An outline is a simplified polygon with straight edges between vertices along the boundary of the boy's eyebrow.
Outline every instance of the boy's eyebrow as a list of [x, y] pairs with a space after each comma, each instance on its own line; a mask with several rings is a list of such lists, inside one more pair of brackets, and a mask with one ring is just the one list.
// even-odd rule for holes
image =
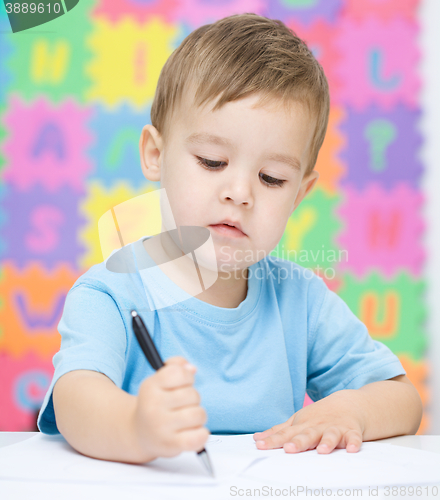
[[[228, 146], [235, 149], [232, 143], [227, 139], [223, 137], [207, 133], [193, 133], [185, 139], [185, 143], [190, 144], [198, 144], [209, 143], [224, 146]], [[288, 165], [296, 171], [301, 172], [301, 165], [298, 159], [294, 157], [279, 153], [271, 153], [265, 157], [266, 159], [284, 163]]]
[[301, 165], [298, 159], [297, 158], [278, 153], [272, 153], [266, 156], [267, 159], [279, 162], [286, 164], [296, 171], [300, 172], [301, 174]]
[[233, 147], [229, 140], [223, 137], [207, 133], [193, 133], [185, 139], [185, 143], [196, 144], [209, 143], [218, 145], [227, 146]]

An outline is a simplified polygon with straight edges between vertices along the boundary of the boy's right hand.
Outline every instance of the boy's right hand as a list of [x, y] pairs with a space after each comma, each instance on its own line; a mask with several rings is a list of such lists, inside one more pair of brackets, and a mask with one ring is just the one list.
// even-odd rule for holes
[[209, 437], [209, 431], [203, 426], [207, 419], [206, 411], [200, 406], [200, 396], [193, 386], [196, 367], [188, 363], [183, 357], [175, 356], [167, 360], [164, 366], [154, 374], [143, 381], [140, 386], [134, 416], [134, 432], [136, 441], [148, 461], [158, 457], [174, 457], [183, 451], [200, 451]]

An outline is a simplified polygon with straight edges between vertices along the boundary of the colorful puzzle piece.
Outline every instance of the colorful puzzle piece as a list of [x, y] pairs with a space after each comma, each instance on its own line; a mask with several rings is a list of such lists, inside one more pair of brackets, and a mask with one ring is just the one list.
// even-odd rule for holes
[[423, 169], [419, 156], [419, 151], [422, 140], [418, 127], [421, 114], [419, 110], [409, 109], [402, 104], [398, 104], [390, 111], [383, 110], [376, 106], [371, 106], [363, 112], [357, 112], [349, 108], [346, 117], [339, 129], [347, 136], [347, 146], [340, 156], [345, 163], [351, 167], [347, 169], [347, 176], [342, 180], [343, 184], [350, 184], [359, 189], [367, 187], [369, 183], [378, 181], [386, 188], [391, 188], [401, 181], [406, 181], [414, 188], [418, 188]]
[[74, 100], [69, 98], [61, 104], [55, 106], [42, 97], [27, 105], [15, 95], [10, 99], [8, 108], [3, 121], [9, 133], [1, 149], [8, 164], [3, 173], [3, 179], [20, 191], [27, 191], [35, 186], [43, 186], [48, 192], [53, 192], [64, 186], [68, 186], [77, 192], [83, 191], [85, 179], [92, 167], [87, 151], [92, 139], [92, 135], [87, 129], [87, 121], [91, 113], [91, 109], [79, 106]]
[[114, 106], [124, 100], [128, 100], [139, 107], [143, 107], [149, 103], [154, 96], [158, 78], [162, 68], [172, 51], [172, 43], [178, 32], [176, 26], [165, 23], [158, 18], [151, 18], [146, 23], [140, 24], [134, 18], [124, 17], [120, 22], [113, 24], [101, 18], [96, 18], [93, 23], [93, 32], [89, 38], [88, 43], [95, 57], [87, 66], [87, 71], [93, 82], [86, 94], [88, 99]]
[[80, 195], [67, 188], [63, 188], [51, 193], [39, 187], [34, 188], [26, 192], [16, 190], [9, 185], [3, 197], [1, 204], [7, 218], [0, 229], [4, 242], [3, 259], [9, 260], [19, 267], [24, 267], [30, 261], [37, 261], [47, 268], [51, 268], [59, 262], [68, 262], [72, 267], [76, 267], [80, 258], [84, 252], [84, 248], [78, 240], [78, 232], [85, 222], [84, 218], [78, 214], [78, 204], [84, 195]]
[[174, 13], [176, 21], [181, 22], [182, 21], [190, 26], [192, 30], [202, 25], [213, 22], [224, 17], [236, 14], [249, 12], [264, 15], [265, 5], [265, 0], [225, 0], [221, 1], [211, 0], [180, 0]]
[[336, 194], [339, 187], [340, 179], [344, 174], [346, 170], [345, 165], [340, 160], [341, 151], [346, 144], [345, 136], [340, 131], [340, 123], [344, 115], [343, 109], [339, 107], [332, 107], [330, 110], [329, 123], [325, 139], [319, 153], [315, 169], [320, 175], [317, 184], [319, 187], [331, 194]]
[[379, 184], [370, 184], [362, 192], [350, 187], [345, 188], [345, 201], [338, 210], [338, 214], [345, 223], [345, 229], [337, 238], [338, 245], [348, 252], [348, 260], [340, 263], [340, 270], [348, 270], [361, 277], [373, 268], [379, 269], [385, 276], [390, 277], [395, 273], [406, 269], [414, 275], [419, 277], [425, 256], [425, 252], [422, 247], [421, 236], [424, 226], [419, 212], [423, 199], [422, 194], [404, 183], [399, 183], [396, 187], [389, 191], [384, 190]]
[[10, 61], [9, 66], [12, 76], [11, 88], [28, 102], [42, 94], [49, 96], [51, 101], [58, 102], [70, 96], [83, 104], [85, 90], [90, 84], [85, 71], [85, 64], [90, 58], [91, 54], [86, 45], [86, 35], [91, 32], [90, 10], [95, 0], [82, 0], [69, 13], [52, 20], [44, 32], [15, 34], [11, 39], [14, 51], [14, 56]]
[[2, 176], [2, 173], [6, 162], [3, 154], [1, 148], [2, 143], [3, 143], [5, 138], [7, 135], [7, 130], [4, 126], [3, 123], [3, 119], [5, 112], [4, 104], [0, 101], [0, 176]]
[[11, 356], [4, 352], [0, 352], [0, 378], [2, 385], [0, 392], [0, 406], [3, 410], [0, 414], [0, 430], [14, 432], [36, 430], [36, 415], [43, 401], [45, 393], [49, 387], [54, 371], [51, 359], [41, 359], [35, 353], [30, 352], [19, 358]]
[[59, 349], [61, 339], [57, 331], [57, 327], [63, 310], [65, 298], [69, 290], [79, 276], [79, 273], [66, 264], [58, 264], [50, 273], [34, 262], [23, 270], [19, 270], [9, 261], [4, 261], [2, 277], [0, 284], [0, 296], [2, 300], [2, 306], [0, 310], [0, 352], [7, 352], [16, 359], [31, 351], [36, 352], [42, 359], [51, 359]]
[[[11, 30], [6, 14], [0, 11], [0, 104], [6, 101], [7, 92], [9, 91], [12, 79], [12, 75], [9, 67], [9, 63], [12, 58], [13, 52], [13, 46], [11, 42], [11, 38], [7, 30]], [[4, 4], [0, 7], [4, 10]]]
[[280, 19], [288, 22], [293, 18], [304, 24], [308, 24], [315, 20], [323, 18], [331, 23], [335, 23], [338, 15], [343, 7], [343, 0], [267, 0], [267, 17], [275, 19]]
[[309, 25], [305, 25], [299, 22], [295, 19], [292, 19], [287, 22], [287, 26], [293, 30], [299, 37], [305, 41], [308, 47], [322, 66], [329, 84], [331, 101], [336, 94], [337, 96], [340, 83], [338, 76], [334, 71], [341, 56], [339, 47], [336, 46], [335, 42], [338, 32], [338, 25], [319, 19]]
[[102, 215], [113, 207], [136, 196], [155, 190], [150, 183], [145, 183], [136, 191], [125, 182], [120, 182], [116, 184], [110, 189], [105, 189], [101, 183], [94, 181], [89, 184], [88, 195], [86, 199], [82, 202], [80, 210], [83, 215], [87, 218], [88, 222], [84, 229], [80, 233], [79, 238], [84, 244], [88, 250], [81, 260], [81, 266], [85, 269], [98, 263], [103, 262], [103, 255], [102, 255], [98, 229], [98, 222]]
[[333, 235], [339, 227], [339, 223], [333, 212], [339, 201], [338, 196], [329, 194], [316, 187], [301, 203], [289, 219], [283, 237], [271, 254], [276, 257], [293, 261], [304, 267], [312, 270], [321, 277], [331, 280], [336, 276], [335, 270], [340, 259], [345, 259], [333, 241]]
[[351, 0], [345, 0], [345, 5], [344, 10], [347, 16], [360, 20], [368, 16], [372, 15], [377, 18], [388, 21], [398, 16], [406, 18], [408, 20], [413, 21], [417, 19], [420, 0]]
[[135, 187], [148, 182], [141, 172], [139, 145], [140, 136], [144, 125], [150, 124], [150, 107], [148, 106], [139, 111], [135, 111], [129, 105], [125, 104], [114, 111], [109, 110], [101, 106], [95, 106], [93, 117], [89, 125], [95, 136], [94, 144], [89, 154], [97, 168], [91, 179], [98, 179], [107, 189], [118, 181], [125, 180]]
[[372, 17], [360, 21], [356, 21], [348, 17], [341, 20], [338, 27], [338, 33], [335, 43], [339, 50], [341, 55], [335, 70], [341, 84], [335, 96], [335, 102], [354, 107], [358, 110], [362, 110], [373, 104], [379, 105], [389, 111], [393, 106], [401, 102], [413, 109], [418, 109], [417, 98], [420, 87], [420, 79], [417, 73], [420, 55], [417, 45], [418, 31], [417, 24], [406, 21], [400, 18], [396, 18], [386, 23]]
[[426, 316], [426, 307], [423, 301], [424, 282], [416, 279], [404, 272], [389, 280], [373, 271], [361, 280], [350, 274], [344, 273], [343, 284], [338, 293], [354, 313], [366, 326], [371, 336], [387, 345], [394, 353], [411, 355], [415, 360], [419, 361], [423, 358], [427, 344], [427, 338], [423, 324]]
[[152, 17], [162, 18], [162, 20], [168, 23], [174, 22], [176, 17], [175, 12], [180, 0], [145, 0], [141, 1], [137, 0], [101, 0], [96, 6], [91, 15], [94, 18], [102, 17], [114, 23], [119, 22], [124, 17], [129, 16], [136, 19], [139, 23], [145, 23]]

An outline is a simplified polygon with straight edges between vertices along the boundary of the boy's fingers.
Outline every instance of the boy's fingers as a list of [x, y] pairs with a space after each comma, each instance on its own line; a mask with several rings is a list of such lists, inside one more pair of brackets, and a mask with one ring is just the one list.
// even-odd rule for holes
[[185, 368], [185, 365], [175, 364], [169, 364], [159, 369], [156, 373], [157, 380], [161, 388], [166, 389], [173, 389], [179, 387], [190, 386], [194, 384], [194, 373]]
[[207, 420], [207, 416], [206, 412], [202, 407], [198, 406], [197, 407], [188, 407], [180, 409], [175, 415], [173, 426], [175, 431], [182, 431], [186, 429], [193, 429], [198, 428], [204, 425]]
[[262, 432], [258, 432], [254, 433], [253, 437], [255, 441], [264, 439], [277, 432], [287, 427], [292, 425], [293, 420], [294, 416], [291, 416], [287, 421], [280, 424], [278, 424]]
[[321, 437], [321, 433], [316, 429], [308, 428], [303, 431], [290, 439], [290, 441], [285, 443], [283, 446], [285, 453], [294, 453], [308, 450], [309, 449], [314, 449], [319, 442]]
[[188, 362], [184, 357], [180, 356], [175, 356], [168, 358], [165, 362], [166, 365], [171, 364], [177, 364], [182, 365]]
[[290, 442], [293, 437], [298, 433], [298, 429], [290, 425], [283, 428], [271, 435], [263, 439], [256, 440], [256, 445], [258, 449], [266, 450], [269, 449], [282, 448], [285, 443]]
[[185, 451], [200, 451], [204, 446], [206, 442], [209, 437], [210, 433], [205, 427], [200, 427], [196, 429], [188, 429], [181, 431], [177, 433], [178, 438], [179, 448]]
[[169, 409], [176, 409], [187, 406], [196, 406], [200, 404], [201, 400], [200, 395], [194, 387], [190, 386], [186, 386], [184, 387], [180, 387], [172, 390], [166, 391], [166, 404]]
[[322, 453], [324, 454], [329, 453], [341, 442], [343, 435], [342, 430], [337, 427], [328, 427], [324, 432], [321, 439], [319, 444], [316, 449], [318, 453]]
[[345, 444], [342, 448], [346, 448], [347, 452], [357, 452], [361, 448], [362, 442], [362, 435], [360, 431], [352, 429], [344, 433], [339, 427], [329, 427], [323, 432], [314, 428], [309, 428], [299, 431], [298, 426], [294, 427], [290, 425], [281, 429], [277, 432], [270, 435], [263, 439], [256, 439], [256, 448], [264, 450], [273, 449], [283, 447], [287, 453], [294, 453], [316, 448], [317, 452], [323, 454], [331, 453], [340, 443]]
[[254, 433], [253, 437], [255, 441], [263, 439], [277, 432], [288, 425], [289, 424], [283, 423], [275, 426], [262, 432], [258, 432]]
[[346, 451], [352, 453], [358, 452], [360, 450], [362, 443], [362, 436], [360, 432], [355, 430], [351, 430], [346, 433], [345, 437], [346, 443]]
[[190, 371], [194, 373], [197, 371], [196, 367], [190, 363], [184, 358], [181, 356], [176, 356], [169, 358], [163, 363], [167, 366], [168, 365], [174, 365], [183, 366], [189, 370]]

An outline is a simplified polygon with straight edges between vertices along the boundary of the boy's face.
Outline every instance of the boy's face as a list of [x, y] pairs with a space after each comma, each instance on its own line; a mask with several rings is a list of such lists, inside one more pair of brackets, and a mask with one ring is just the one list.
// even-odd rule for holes
[[[280, 241], [290, 215], [313, 186], [320, 174], [314, 171], [304, 178], [315, 123], [301, 104], [294, 102], [289, 110], [278, 104], [255, 108], [251, 107], [259, 100], [257, 95], [225, 104], [221, 109], [212, 112], [213, 102], [201, 108], [188, 105], [188, 99], [183, 99], [183, 103], [170, 122], [166, 144], [152, 125], [145, 125], [140, 142], [142, 168], [145, 176], [152, 181], [160, 181], [161, 188], [165, 188], [177, 226], [202, 226], [210, 230], [215, 247], [219, 272], [244, 269], [268, 255]], [[240, 223], [242, 234], [230, 234], [215, 225], [225, 220]]]

